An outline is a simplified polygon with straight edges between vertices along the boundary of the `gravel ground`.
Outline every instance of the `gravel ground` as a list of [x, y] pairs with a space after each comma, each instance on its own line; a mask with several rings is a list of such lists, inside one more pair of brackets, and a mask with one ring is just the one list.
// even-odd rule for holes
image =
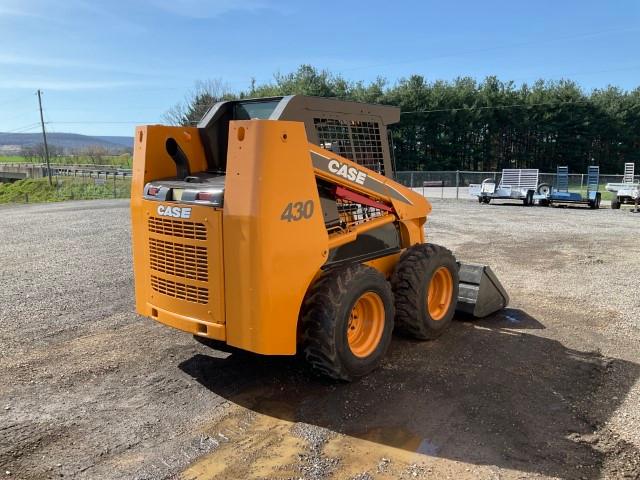
[[509, 310], [477, 322], [459, 321], [438, 341], [422, 343], [396, 337], [382, 368], [357, 383], [337, 384], [314, 378], [298, 358], [270, 358], [211, 350], [186, 335], [133, 314], [128, 207], [127, 201], [99, 201], [0, 207], [0, 283], [0, 477], [26, 479], [59, 478], [308, 478], [640, 478], [640, 297], [636, 294], [640, 265], [637, 243], [640, 216], [624, 211], [572, 208], [525, 208], [519, 205], [480, 205], [471, 201], [434, 200], [434, 210], [427, 225], [429, 240], [451, 248], [460, 260], [490, 264], [512, 296]]

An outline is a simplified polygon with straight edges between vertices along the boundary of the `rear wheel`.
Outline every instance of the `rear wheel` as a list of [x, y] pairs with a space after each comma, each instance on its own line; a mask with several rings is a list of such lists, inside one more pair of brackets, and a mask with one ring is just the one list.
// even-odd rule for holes
[[614, 197], [611, 202], [611, 209], [620, 209], [621, 205], [620, 201], [616, 198], [618, 197]]
[[316, 371], [332, 378], [349, 381], [367, 374], [378, 366], [390, 343], [394, 324], [393, 296], [390, 285], [378, 271], [365, 265], [355, 264], [328, 272], [311, 287], [303, 303], [301, 320], [303, 349], [305, 357]]
[[452, 253], [444, 247], [431, 244], [423, 244], [410, 247], [402, 254], [391, 281], [395, 297], [396, 323], [399, 331], [419, 339], [434, 339], [441, 335], [451, 323], [456, 308], [458, 293], [458, 266]]
[[524, 199], [523, 198], [523, 202], [524, 206], [532, 206], [534, 205], [534, 201], [533, 197], [535, 192], [533, 191], [535, 190], [528, 190]]

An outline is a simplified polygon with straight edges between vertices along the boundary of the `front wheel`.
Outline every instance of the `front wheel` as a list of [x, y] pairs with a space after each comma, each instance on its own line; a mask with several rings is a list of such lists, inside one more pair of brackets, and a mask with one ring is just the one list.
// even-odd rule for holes
[[392, 277], [391, 282], [395, 298], [396, 322], [399, 331], [419, 339], [434, 339], [441, 335], [451, 323], [457, 303], [459, 283], [458, 266], [452, 253], [446, 248], [432, 244], [420, 244], [407, 248], [401, 257]]
[[355, 264], [330, 271], [317, 280], [309, 290], [303, 302], [301, 320], [303, 349], [305, 357], [314, 369], [320, 373], [335, 379], [349, 381], [367, 374], [377, 367], [387, 350], [391, 340], [394, 323], [393, 295], [389, 283], [376, 269], [360, 264]]

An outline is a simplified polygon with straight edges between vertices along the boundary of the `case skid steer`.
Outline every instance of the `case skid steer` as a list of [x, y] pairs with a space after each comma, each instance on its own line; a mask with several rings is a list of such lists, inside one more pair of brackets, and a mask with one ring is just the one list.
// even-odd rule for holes
[[197, 127], [142, 126], [136, 129], [131, 204], [136, 303], [138, 313], [190, 333], [208, 344], [213, 340], [256, 353], [268, 355], [292, 355], [300, 351], [316, 370], [336, 379], [349, 380], [365, 375], [379, 364], [389, 345], [394, 328], [419, 339], [435, 339], [451, 324], [461, 290], [462, 311], [485, 315], [507, 305], [508, 297], [493, 274], [483, 266], [465, 266], [467, 282], [459, 289], [459, 266], [449, 249], [425, 242], [424, 225], [432, 206], [423, 196], [395, 182], [386, 126], [399, 120], [399, 108], [301, 96], [219, 102], [212, 107]]

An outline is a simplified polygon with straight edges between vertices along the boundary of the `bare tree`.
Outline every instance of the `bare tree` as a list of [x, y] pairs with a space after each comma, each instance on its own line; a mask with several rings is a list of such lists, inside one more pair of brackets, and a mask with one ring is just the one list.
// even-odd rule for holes
[[58, 145], [50, 145], [48, 147], [49, 149], [49, 153], [50, 157], [59, 162], [60, 160], [64, 155], [64, 148]]
[[104, 159], [110, 154], [109, 150], [104, 147], [97, 145], [88, 146], [80, 150], [80, 155], [85, 156], [89, 159], [92, 164], [96, 165], [100, 165], [104, 163]]
[[31, 148], [33, 148], [34, 156], [39, 159], [40, 162], [43, 163], [46, 161], [44, 144], [42, 143], [38, 143]]
[[178, 103], [169, 109], [164, 115], [164, 120], [171, 125], [194, 125], [200, 120], [213, 104], [219, 101], [227, 99], [232, 99], [236, 97], [231, 91], [228, 85], [220, 79], [212, 79], [205, 81], [198, 81], [190, 92], [185, 97], [183, 101]]
[[29, 145], [21, 146], [20, 155], [23, 157], [29, 162], [30, 162], [34, 163], [38, 156], [38, 155], [34, 146]]

